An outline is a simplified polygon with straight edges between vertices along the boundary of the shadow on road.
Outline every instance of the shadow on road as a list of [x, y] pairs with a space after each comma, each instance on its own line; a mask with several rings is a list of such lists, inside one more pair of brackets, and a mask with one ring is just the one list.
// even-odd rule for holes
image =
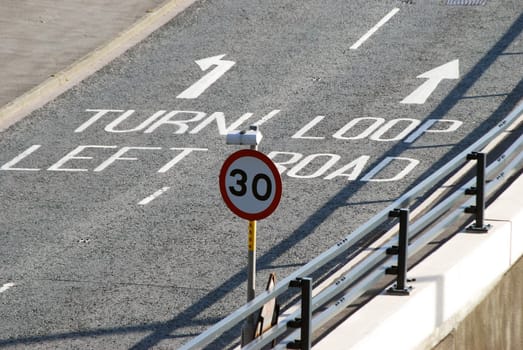
[[[247, 275], [247, 269], [243, 269], [214, 289], [203, 296], [200, 300], [176, 315], [168, 321], [135, 326], [100, 329], [89, 331], [74, 332], [14, 339], [6, 339], [0, 340], [0, 347], [14, 346], [84, 337], [98, 337], [135, 332], [150, 332], [130, 349], [148, 349], [158, 344], [163, 340], [172, 338], [171, 333], [177, 329], [192, 325], [210, 324], [216, 323], [216, 319], [196, 320], [197, 316], [210, 305], [216, 303], [226, 296], [229, 292], [244, 283]], [[499, 56], [507, 54], [520, 54], [518, 53], [504, 53], [510, 44], [516, 40], [523, 30], [523, 14], [521, 14], [501, 38], [466, 75], [462, 78], [458, 84], [447, 96], [425, 119], [440, 118], [448, 113], [460, 100], [467, 98], [466, 93], [493, 64]], [[317, 226], [328, 218], [341, 206], [346, 206], [348, 201], [365, 184], [353, 182], [348, 185], [336, 194], [296, 229], [290, 236], [258, 258], [257, 263], [260, 269], [270, 268], [275, 260], [293, 247], [305, 237], [311, 234]], [[518, 84], [506, 97], [500, 106], [486, 121], [486, 125], [493, 125], [508, 114], [513, 107], [523, 95], [523, 78]], [[419, 177], [420, 181], [445, 164], [453, 154], [459, 153], [462, 149], [471, 144], [475, 139], [471, 135], [455, 145], [449, 153]], [[387, 156], [400, 156], [402, 152], [409, 148], [408, 144], [399, 143], [388, 151]], [[239, 335], [238, 326], [224, 334], [225, 342], [236, 341]], [[222, 339], [212, 343], [208, 347], [213, 349], [225, 347]], [[479, 126], [476, 131], [487, 131], [485, 124]], [[196, 334], [176, 335], [177, 339], [185, 336], [189, 338]], [[377, 159], [373, 167], [384, 159]]]

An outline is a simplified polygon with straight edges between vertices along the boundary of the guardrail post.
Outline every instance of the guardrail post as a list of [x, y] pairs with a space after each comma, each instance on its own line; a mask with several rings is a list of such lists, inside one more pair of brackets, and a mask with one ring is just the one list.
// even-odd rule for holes
[[464, 212], [468, 213], [475, 214], [475, 223], [467, 227], [467, 231], [474, 232], [488, 232], [490, 225], [484, 225], [485, 199], [485, 180], [486, 158], [486, 154], [484, 153], [473, 152], [467, 155], [467, 160], [476, 160], [476, 187], [471, 187], [464, 192], [469, 195], [476, 195], [476, 205], [467, 207]]
[[312, 278], [298, 278], [290, 282], [289, 287], [296, 288], [301, 288], [301, 317], [287, 323], [287, 326], [291, 328], [300, 328], [301, 332], [301, 339], [286, 344], [288, 349], [292, 349], [311, 350], [311, 339], [312, 331], [311, 327], [312, 315]]
[[399, 217], [399, 246], [395, 246], [391, 248], [387, 249], [387, 254], [394, 255], [398, 255], [398, 259], [397, 266], [392, 266], [386, 270], [386, 274], [393, 274], [397, 275], [396, 284], [387, 290], [387, 293], [397, 295], [409, 295], [412, 288], [411, 286], [407, 286], [407, 279], [406, 275], [407, 271], [407, 259], [408, 237], [409, 211], [408, 209], [396, 209], [388, 213], [390, 217]]

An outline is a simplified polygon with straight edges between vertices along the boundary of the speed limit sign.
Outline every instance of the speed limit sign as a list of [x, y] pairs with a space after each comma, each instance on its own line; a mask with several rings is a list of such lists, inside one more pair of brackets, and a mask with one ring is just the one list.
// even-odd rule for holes
[[220, 191], [224, 201], [231, 211], [240, 217], [249, 220], [259, 220], [267, 217], [275, 210], [279, 203], [282, 191], [282, 183], [280, 175], [274, 163], [264, 154], [255, 150], [245, 149], [236, 152], [229, 156], [225, 161], [221, 169], [219, 179]]

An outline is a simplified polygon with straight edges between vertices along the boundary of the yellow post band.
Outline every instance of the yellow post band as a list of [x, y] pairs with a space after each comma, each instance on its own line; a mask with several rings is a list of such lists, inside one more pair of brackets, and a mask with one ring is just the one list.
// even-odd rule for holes
[[248, 239], [248, 250], [251, 251], [255, 251], [256, 249], [256, 221], [254, 220], [250, 221], [249, 220]]

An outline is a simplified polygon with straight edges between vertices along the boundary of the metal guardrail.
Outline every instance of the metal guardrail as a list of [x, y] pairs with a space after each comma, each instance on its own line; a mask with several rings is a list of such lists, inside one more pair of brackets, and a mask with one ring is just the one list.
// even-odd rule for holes
[[[307, 278], [327, 264], [337, 258], [355, 244], [389, 219], [390, 212], [408, 205], [447, 176], [451, 174], [468, 161], [469, 155], [482, 149], [497, 136], [505, 130], [523, 114], [523, 102], [518, 104], [513, 111], [486, 134], [437, 171], [407, 192], [363, 225], [352, 232], [326, 251], [315, 258], [275, 285], [271, 291], [264, 292], [220, 321], [201, 334], [182, 346], [180, 350], [200, 349], [214, 340], [222, 334], [246, 319], [250, 315], [257, 312], [266, 303], [284, 293], [301, 278]], [[309, 322], [313, 331], [324, 325], [373, 286], [385, 275], [388, 266], [398, 259], [387, 253], [387, 248], [397, 244], [398, 238], [393, 238], [384, 245], [369, 254], [366, 258], [311, 299], [311, 314], [323, 307], [322, 311], [316, 313]], [[465, 209], [475, 204], [475, 198], [470, 198], [456, 210], [448, 211], [463, 198], [465, 191], [475, 184], [476, 179], [472, 179], [410, 225], [409, 236], [411, 243], [408, 247], [408, 258], [417, 253], [446, 228], [465, 214]], [[494, 178], [485, 186], [484, 193], [488, 195], [501, 186], [503, 181], [523, 166], [523, 134], [507, 150], [486, 168], [486, 176]], [[280, 319], [275, 326], [248, 344], [242, 349], [249, 350], [261, 349], [278, 339], [283, 338], [276, 347], [282, 349], [300, 337], [301, 329], [293, 330], [287, 326], [302, 315], [299, 309]], [[507, 161], [513, 154], [517, 155], [506, 165]], [[430, 224], [435, 224], [431, 228], [422, 233]], [[334, 299], [345, 292], [342, 298]]]

